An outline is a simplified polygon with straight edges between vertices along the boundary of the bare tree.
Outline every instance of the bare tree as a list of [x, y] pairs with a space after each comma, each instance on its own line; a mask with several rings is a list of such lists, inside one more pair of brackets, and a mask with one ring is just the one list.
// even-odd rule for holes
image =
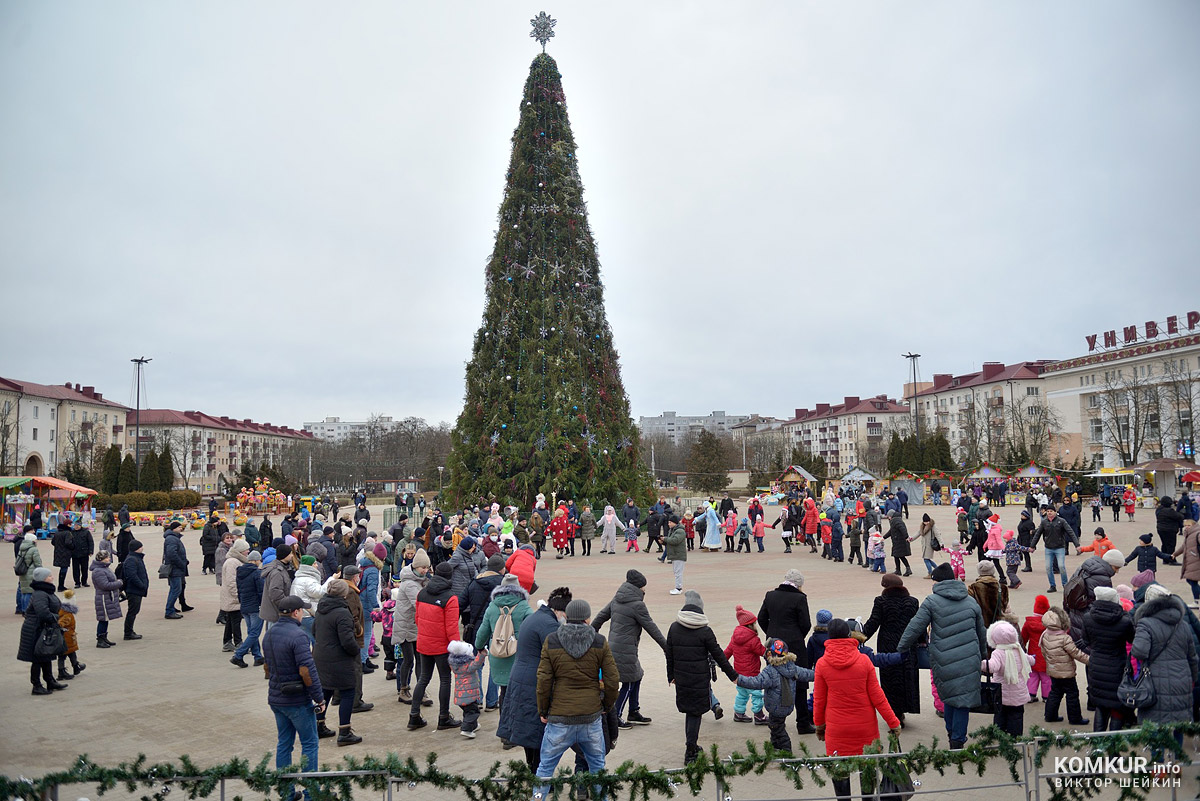
[[0, 475], [7, 475], [9, 471], [9, 460], [12, 459], [12, 471], [15, 475], [17, 470], [16, 462], [17, 422], [15, 408], [10, 399], [5, 399], [0, 406]]
[[190, 480], [195, 470], [195, 461], [192, 457], [192, 443], [188, 442], [179, 428], [160, 427], [153, 430], [153, 447], [156, 452], [161, 454], [169, 445], [172, 464], [177, 482], [190, 489]]
[[102, 458], [102, 452], [107, 446], [107, 435], [105, 427], [87, 418], [86, 411], [81, 421], [72, 422], [66, 431], [65, 442], [59, 442], [59, 464], [69, 464], [72, 470], [76, 471], [89, 478], [94, 483], [97, 476], [99, 464], [98, 460]]
[[1114, 368], [1105, 372], [1104, 384], [1097, 395], [1105, 448], [1115, 452], [1124, 466], [1136, 464], [1145, 446], [1151, 412], [1157, 409], [1157, 394], [1148, 378], [1137, 374], [1134, 368]]
[[1190, 368], [1190, 359], [1166, 358], [1163, 363], [1164, 380], [1160, 385], [1166, 413], [1162, 416], [1169, 421], [1175, 447], [1170, 450], [1172, 454], [1196, 458], [1194, 421], [1200, 408], [1200, 376]]
[[1049, 458], [1049, 449], [1052, 438], [1060, 435], [1062, 431], [1062, 417], [1038, 395], [1013, 398], [1007, 406], [1006, 425], [1004, 436], [1009, 461], [1030, 460], [1044, 465]]

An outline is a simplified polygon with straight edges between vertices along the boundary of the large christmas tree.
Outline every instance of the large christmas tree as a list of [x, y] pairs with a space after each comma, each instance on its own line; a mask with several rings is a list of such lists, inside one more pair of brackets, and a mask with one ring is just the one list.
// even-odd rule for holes
[[449, 461], [450, 493], [455, 502], [468, 503], [487, 498], [528, 508], [536, 493], [619, 504], [628, 496], [643, 500], [650, 492], [650, 480], [638, 457], [638, 434], [633, 423], [604, 306], [598, 259], [588, 220], [560, 74], [554, 60], [543, 52], [533, 60], [522, 98], [494, 249], [486, 269], [486, 307], [467, 368], [464, 406], [455, 428]]

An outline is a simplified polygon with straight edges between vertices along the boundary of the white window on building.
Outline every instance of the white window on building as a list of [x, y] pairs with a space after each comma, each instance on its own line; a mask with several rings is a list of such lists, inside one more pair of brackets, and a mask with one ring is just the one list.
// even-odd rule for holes
[[1100, 400], [1099, 396], [1094, 394], [1088, 396], [1088, 408], [1098, 408], [1100, 405]]
[[1026, 392], [1027, 396], [1036, 396], [1040, 395], [1040, 388], [1036, 386], [1026, 386]]
[[35, 428], [32, 428], [32, 440], [37, 442], [38, 438], [38, 430], [35, 426]]
[[1103, 426], [1102, 421], [1098, 418], [1094, 418], [1090, 420], [1090, 429], [1089, 433], [1090, 437], [1089, 441], [1092, 443], [1097, 444], [1101, 443], [1103, 438]]

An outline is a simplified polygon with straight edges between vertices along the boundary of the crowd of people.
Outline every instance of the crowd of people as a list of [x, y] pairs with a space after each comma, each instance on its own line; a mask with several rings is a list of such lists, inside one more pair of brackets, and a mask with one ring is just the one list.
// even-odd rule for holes
[[[928, 668], [934, 705], [954, 749], [966, 743], [969, 712], [989, 703], [996, 724], [1013, 734], [1024, 733], [1024, 707], [1041, 697], [1044, 720], [1055, 722], [1064, 699], [1069, 722], [1085, 726], [1075, 664], [1086, 665], [1086, 694], [1096, 730], [1123, 728], [1143, 719], [1170, 724], [1197, 719], [1200, 619], [1155, 578], [1157, 563], [1176, 564], [1200, 600], [1200, 531], [1194, 504], [1163, 497], [1159, 506], [1160, 549], [1146, 540], [1127, 558], [1098, 529], [1093, 543], [1080, 547], [1077, 496], [1025, 508], [1017, 532], [1005, 531], [983, 498], [961, 494], [957, 532], [944, 538], [927, 514], [910, 532], [906, 499], [898, 494], [814, 494], [798, 489], [772, 516], [756, 498], [741, 514], [731, 498], [712, 499], [680, 515], [662, 498], [644, 514], [631, 499], [596, 516], [588, 503], [536, 501], [529, 515], [491, 503], [447, 517], [434, 507], [410, 530], [405, 513], [387, 531], [373, 531], [365, 500], [334, 521], [312, 513], [289, 513], [276, 528], [268, 516], [231, 531], [214, 512], [200, 535], [201, 569], [220, 585], [221, 644], [234, 668], [262, 667], [279, 735], [277, 766], [291, 765], [297, 738], [307, 767], [315, 767], [321, 738], [349, 747], [361, 742], [352, 719], [375, 708], [364, 697], [364, 678], [380, 670], [408, 712], [407, 730], [455, 730], [473, 740], [491, 711], [504, 748], [522, 748], [529, 768], [549, 779], [568, 749], [578, 770], [600, 770], [622, 730], [653, 723], [641, 708], [643, 636], [661, 650], [683, 724], [685, 761], [698, 754], [703, 717], [725, 715], [716, 691], [718, 671], [735, 685], [733, 721], [766, 726], [776, 749], [791, 751], [790, 717], [799, 736], [816, 735], [831, 755], [856, 755], [880, 736], [879, 720], [896, 732], [921, 711], [921, 668]], [[124, 617], [124, 640], [142, 639], [133, 626], [150, 588], [142, 546], [125, 521], [96, 544], [82, 521], [65, 518], [52, 542], [60, 582], [55, 586], [30, 530], [16, 543], [17, 611], [24, 616], [17, 659], [28, 663], [35, 696], [64, 690], [79, 673], [76, 590], [94, 592], [97, 648], [113, 647], [108, 624]], [[700, 592], [683, 584], [689, 552], [764, 553], [765, 528], [779, 530], [783, 547], [880, 572], [880, 593], [862, 619], [811, 611], [802, 570], [790, 566], [757, 607], [736, 605], [734, 634], [724, 646], [716, 640]], [[665, 634], [645, 603], [648, 575], [633, 566], [608, 601], [596, 607], [563, 585], [546, 592], [536, 581], [540, 558], [552, 548], [557, 559], [590, 556], [592, 539], [601, 538], [600, 554], [616, 554], [619, 538], [635, 549], [644, 532], [647, 550], [672, 566], [670, 593], [683, 599]], [[159, 578], [167, 581], [164, 618], [184, 619], [191, 561], [179, 522], [166, 526]], [[1008, 603], [1038, 546], [1045, 550], [1050, 593], [1061, 578], [1062, 604], [1037, 596], [1034, 615], [1019, 621]], [[1129, 663], [1148, 674], [1158, 701], [1141, 710], [1123, 706], [1116, 687]], [[905, 584], [913, 551], [919, 552], [932, 591], [919, 603]], [[1068, 579], [1064, 559], [1068, 545], [1090, 555]], [[92, 563], [65, 588], [67, 573], [81, 559]], [[1126, 585], [1116, 577], [1134, 559], [1138, 568]], [[887, 570], [883, 543], [889, 540], [893, 571]], [[849, 780], [835, 783], [839, 796], [850, 794]]]

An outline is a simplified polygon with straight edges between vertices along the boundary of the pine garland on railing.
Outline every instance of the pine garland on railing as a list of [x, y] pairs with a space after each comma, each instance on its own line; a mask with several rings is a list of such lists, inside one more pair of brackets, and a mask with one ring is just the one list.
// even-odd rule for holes
[[[528, 801], [544, 782], [552, 786], [547, 801], [574, 787], [600, 787], [608, 798], [650, 801], [651, 796], [672, 799], [681, 788], [698, 797], [708, 779], [728, 788], [734, 778], [776, 769], [799, 790], [810, 780], [822, 788], [829, 780], [860, 772], [864, 775], [919, 776], [932, 771], [944, 776], [950, 770], [964, 776], [970, 768], [979, 776], [997, 759], [1006, 764], [1013, 782], [1020, 782], [1023, 750], [1017, 743], [1037, 741], [1032, 760], [1040, 767], [1052, 750], [1069, 750], [1090, 757], [1139, 756], [1138, 751], [1186, 761], [1186, 751], [1173, 739], [1176, 732], [1189, 736], [1200, 736], [1200, 724], [1182, 724], [1170, 727], [1149, 723], [1133, 733], [1085, 737], [1033, 727], [1026, 737], [1014, 738], [991, 725], [971, 733], [971, 741], [964, 749], [950, 750], [921, 744], [893, 757], [878, 757], [885, 747], [878, 742], [863, 755], [824, 761], [801, 742], [790, 757], [765, 743], [760, 747], [747, 740], [746, 752], [720, 758], [715, 744], [682, 769], [656, 769], [629, 761], [598, 774], [570, 774], [563, 770], [552, 780], [538, 779], [523, 761], [494, 762], [484, 777], [470, 778], [438, 768], [435, 754], [429, 754], [423, 766], [411, 757], [346, 757], [341, 765], [323, 770], [358, 771], [359, 775], [298, 779], [287, 777], [296, 771], [271, 769], [272, 756], [265, 756], [256, 766], [238, 758], [202, 770], [186, 754], [176, 763], [147, 764], [145, 755], [110, 768], [97, 764], [81, 754], [72, 768], [33, 779], [0, 777], [0, 798], [39, 801], [56, 785], [93, 785], [101, 795], [121, 785], [133, 794], [140, 788], [154, 788], [140, 797], [146, 801], [165, 801], [175, 787], [188, 799], [207, 798], [216, 791], [222, 779], [242, 782], [255, 793], [283, 795], [293, 784], [303, 783], [315, 801], [334, 801], [351, 797], [355, 787], [383, 792], [391, 779], [414, 789], [424, 786], [459, 793], [469, 801]], [[1081, 801], [1099, 792], [1088, 787], [1053, 783], [1046, 796], [1053, 801]], [[1147, 787], [1120, 787], [1121, 801], [1140, 801], [1149, 795]], [[898, 750], [898, 740], [891, 740], [892, 751]]]

